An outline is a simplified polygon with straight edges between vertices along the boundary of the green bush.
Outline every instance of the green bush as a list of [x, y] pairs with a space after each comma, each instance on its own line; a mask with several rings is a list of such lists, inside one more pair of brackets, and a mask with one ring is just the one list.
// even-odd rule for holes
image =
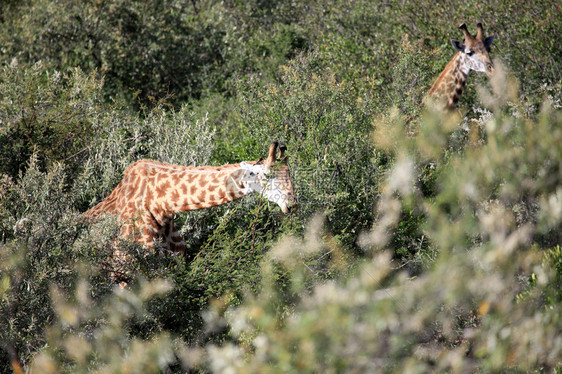
[[[275, 70], [277, 65], [307, 44], [298, 27], [278, 23], [274, 26], [264, 24], [263, 19], [252, 11], [247, 12], [246, 4], [238, 4], [232, 7], [225, 3], [194, 2], [190, 4], [175, 0], [90, 2], [52, 1], [39, 0], [30, 2], [25, 6], [7, 6], [6, 10], [11, 16], [4, 19], [0, 36], [3, 46], [2, 54], [30, 63], [43, 60], [49, 67], [65, 71], [69, 68], [78, 67], [88, 72], [97, 70], [107, 78], [104, 89], [107, 99], [123, 98], [130, 102], [136, 99], [145, 104], [150, 102], [150, 98], [172, 97], [176, 104], [190, 98], [197, 98], [209, 92], [228, 92], [228, 79], [242, 71]], [[273, 29], [274, 34], [270, 36], [267, 29]]]
[[0, 145], [0, 173], [15, 177], [22, 171], [32, 155], [37, 153], [40, 166], [45, 168], [56, 162], [67, 162], [70, 168], [77, 168], [83, 158], [75, 157], [88, 144], [92, 129], [92, 120], [100, 116], [103, 111], [101, 92], [103, 80], [97, 78], [95, 73], [87, 75], [77, 69], [65, 76], [56, 70], [47, 70], [40, 61], [32, 66], [18, 63], [14, 58], [8, 66], [3, 67], [0, 73], [0, 88], [2, 95], [0, 102]]
[[[32, 63], [42, 58], [50, 67], [61, 69], [77, 66], [86, 71], [97, 70], [107, 78], [105, 92], [108, 97], [115, 98], [122, 97], [129, 100], [136, 94], [144, 103], [148, 97], [164, 97], [171, 91], [183, 97], [198, 96], [206, 86], [205, 81], [212, 77], [217, 65], [221, 63], [222, 39], [223, 32], [217, 22], [209, 22], [213, 15], [202, 19], [192, 7], [183, 7], [179, 1], [114, 1], [110, 2], [34, 1], [26, 7], [19, 7], [13, 10], [13, 18], [6, 20], [5, 26], [8, 32], [4, 34], [4, 53]], [[219, 79], [213, 84], [221, 84]]]
[[[4, 241], [1, 245], [2, 290], [0, 339], [5, 347], [13, 351], [12, 355], [21, 356], [9, 358], [25, 361], [45, 343], [45, 327], [54, 317], [49, 296], [49, 288], [55, 285], [67, 290], [72, 288], [76, 273], [75, 262], [86, 254], [73, 249], [74, 244], [84, 227], [77, 218], [77, 214], [71, 207], [72, 201], [68, 200], [64, 192], [65, 173], [60, 166], [46, 175], [38, 171], [36, 162], [33, 158], [25, 174], [16, 183], [8, 180], [4, 187], [1, 206], [10, 214], [2, 215], [1, 229]], [[2, 356], [2, 367], [9, 367], [7, 358]], [[103, 287], [99, 287], [95, 292], [103, 292]]]

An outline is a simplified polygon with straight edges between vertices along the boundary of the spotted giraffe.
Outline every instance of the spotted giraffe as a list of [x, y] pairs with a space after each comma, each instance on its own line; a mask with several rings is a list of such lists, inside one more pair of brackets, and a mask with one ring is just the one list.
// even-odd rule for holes
[[489, 54], [491, 45], [495, 36], [484, 37], [482, 24], [478, 22], [476, 35], [472, 36], [468, 31], [466, 24], [462, 23], [458, 28], [464, 33], [464, 40], [462, 43], [456, 40], [451, 40], [453, 47], [458, 52], [450, 62], [446, 66], [432, 86], [422, 103], [428, 99], [435, 100], [437, 105], [442, 108], [448, 109], [452, 109], [456, 108], [460, 97], [466, 84], [467, 79], [470, 71], [484, 72], [489, 76], [493, 75], [494, 71], [494, 66]]
[[[112, 192], [102, 201], [83, 214], [87, 219], [95, 219], [105, 214], [114, 214], [122, 224], [121, 237], [132, 239], [145, 245], [148, 249], [153, 250], [157, 239], [161, 239], [163, 248], [170, 251], [184, 253], [186, 248], [185, 243], [174, 224], [174, 214], [181, 212], [207, 208], [224, 204], [252, 193], [261, 193], [267, 200], [277, 203], [283, 212], [287, 213], [297, 208], [288, 166], [284, 154], [286, 147], [275, 142], [270, 145], [268, 159], [220, 166], [189, 167], [164, 163], [145, 159], [135, 162], [125, 170], [122, 180]], [[275, 157], [279, 147], [280, 161]]]

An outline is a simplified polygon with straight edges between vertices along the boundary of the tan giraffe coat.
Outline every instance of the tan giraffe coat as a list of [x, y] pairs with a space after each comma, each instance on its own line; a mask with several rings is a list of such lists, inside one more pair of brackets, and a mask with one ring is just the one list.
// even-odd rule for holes
[[[108, 213], [116, 215], [123, 224], [121, 233], [123, 237], [133, 239], [153, 250], [156, 239], [162, 239], [163, 248], [175, 252], [185, 252], [185, 243], [174, 224], [174, 215], [179, 212], [208, 208], [230, 202], [252, 192], [256, 192], [256, 187], [252, 190], [251, 185], [256, 183], [257, 172], [263, 167], [269, 168], [274, 163], [277, 144], [273, 143], [270, 148], [270, 154], [267, 161], [248, 162], [245, 170], [242, 164], [234, 164], [215, 167], [188, 167], [149, 160], [141, 160], [134, 163], [125, 170], [122, 180], [117, 186], [103, 201], [84, 213], [85, 217], [94, 219]], [[296, 206], [288, 167], [283, 164], [277, 166], [273, 179], [278, 185], [274, 201], [281, 205], [283, 210], [287, 211]]]

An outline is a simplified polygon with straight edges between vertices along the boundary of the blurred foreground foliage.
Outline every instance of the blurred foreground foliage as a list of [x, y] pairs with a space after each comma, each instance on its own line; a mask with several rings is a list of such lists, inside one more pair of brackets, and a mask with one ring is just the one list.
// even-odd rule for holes
[[[562, 12], [555, 2], [442, 3], [349, 1], [274, 2], [252, 1], [107, 1], [31, 0], [1, 2], [0, 16], [0, 372], [18, 371], [19, 365], [34, 372], [173, 372], [190, 371], [297, 372], [560, 371], [561, 351], [562, 226], [562, 89], [561, 50], [551, 36], [562, 32]], [[185, 258], [150, 255], [139, 245], [118, 239], [119, 227], [111, 218], [87, 225], [79, 215], [113, 190], [128, 165], [142, 157], [186, 165], [216, 165], [263, 157], [270, 140], [285, 142], [300, 210], [288, 217], [255, 196], [212, 209], [182, 214], [175, 218], [189, 249]], [[497, 59], [498, 75], [492, 80], [472, 74], [458, 112], [449, 116], [418, 105], [431, 83], [454, 53], [448, 39], [461, 37], [456, 24], [466, 22], [471, 30], [479, 20], [496, 37], [491, 55]], [[133, 276], [126, 291], [116, 288], [109, 274], [115, 266], [123, 266]], [[131, 255], [129, 263], [117, 264], [110, 257], [116, 247]], [[415, 136], [406, 136], [405, 119], [414, 114]]]

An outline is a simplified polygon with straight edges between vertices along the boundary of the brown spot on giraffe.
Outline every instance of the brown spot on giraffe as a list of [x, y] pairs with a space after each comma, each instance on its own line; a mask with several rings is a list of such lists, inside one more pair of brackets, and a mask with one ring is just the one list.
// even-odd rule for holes
[[175, 203], [179, 200], [180, 196], [180, 194], [178, 190], [173, 190], [170, 195], [170, 198], [173, 203]]
[[455, 93], [457, 98], [461, 95], [463, 90], [463, 86], [461, 85], [460, 85], [456, 87], [456, 89]]
[[198, 184], [200, 188], [202, 188], [206, 186], [208, 182], [206, 177], [205, 176], [201, 176], [199, 179], [199, 183]]
[[187, 194], [188, 188], [186, 183], [181, 183], [180, 185], [180, 189], [182, 194], [185, 195]]
[[201, 190], [200, 193], [197, 198], [200, 202], [204, 202], [206, 199], [206, 192], [205, 190]]
[[167, 179], [163, 179], [163, 182], [157, 185], [155, 189], [157, 194], [157, 198], [160, 199], [162, 199], [166, 194], [168, 190], [171, 186], [170, 181]]

